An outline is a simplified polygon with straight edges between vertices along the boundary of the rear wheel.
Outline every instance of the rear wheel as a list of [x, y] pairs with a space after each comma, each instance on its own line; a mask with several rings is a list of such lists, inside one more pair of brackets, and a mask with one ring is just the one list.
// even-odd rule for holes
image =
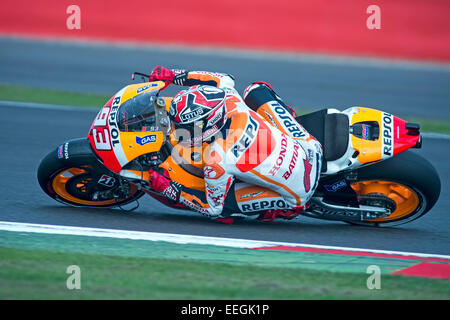
[[38, 180], [40, 185], [44, 192], [52, 198], [63, 203], [75, 206], [92, 207], [112, 207], [124, 205], [134, 201], [141, 197], [144, 193], [138, 189], [135, 185], [123, 180], [111, 173], [105, 168], [101, 168], [94, 163], [99, 161], [91, 154], [71, 154], [69, 160], [59, 158], [56, 150], [47, 155], [41, 162], [38, 169]]
[[388, 215], [384, 217], [373, 219], [369, 219], [359, 222], [351, 221], [350, 223], [363, 225], [380, 226], [394, 226], [412, 221], [426, 214], [435, 204], [439, 197], [440, 193], [441, 185], [439, 177], [434, 167], [425, 159], [419, 155], [411, 151], [407, 151], [395, 157], [376, 164], [358, 169], [357, 176], [357, 181], [351, 183], [351, 187], [362, 200], [360, 204], [377, 206], [377, 201], [384, 204], [388, 204], [392, 212]]

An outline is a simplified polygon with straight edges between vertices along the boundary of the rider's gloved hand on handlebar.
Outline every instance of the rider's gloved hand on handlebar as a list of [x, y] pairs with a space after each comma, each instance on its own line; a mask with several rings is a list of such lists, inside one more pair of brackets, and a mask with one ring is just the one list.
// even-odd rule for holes
[[160, 66], [156, 66], [149, 77], [149, 81], [164, 81], [165, 83], [164, 89], [169, 85], [174, 83], [174, 80], [177, 75], [180, 74], [187, 72], [186, 70], [180, 69], [170, 69]]
[[173, 81], [175, 76], [175, 72], [173, 70], [160, 66], [156, 66], [149, 77], [149, 81], [156, 81], [158, 80], [173, 83]]
[[180, 197], [181, 191], [181, 185], [176, 182], [172, 181], [165, 174], [164, 176], [165, 170], [161, 173], [149, 168], [149, 173], [150, 175], [149, 180], [149, 184], [152, 189], [153, 190], [162, 194], [167, 198], [174, 202], [178, 202]]

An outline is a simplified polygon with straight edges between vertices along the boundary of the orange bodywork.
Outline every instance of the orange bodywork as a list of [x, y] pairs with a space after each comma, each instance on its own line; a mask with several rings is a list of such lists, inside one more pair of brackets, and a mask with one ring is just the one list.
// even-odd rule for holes
[[[355, 136], [351, 134], [351, 139], [352, 145], [355, 150], [360, 152], [357, 159], [360, 163], [367, 163], [382, 160], [382, 143], [381, 139], [373, 140], [365, 140]], [[372, 121], [376, 121], [381, 129], [382, 112], [374, 109], [359, 107], [357, 113], [353, 115], [351, 121], [351, 125], [361, 122]]]
[[160, 166], [168, 171], [170, 179], [183, 185], [189, 188], [201, 191], [205, 191], [205, 183], [203, 179], [199, 177], [193, 175], [187, 172], [176, 163], [170, 155]]

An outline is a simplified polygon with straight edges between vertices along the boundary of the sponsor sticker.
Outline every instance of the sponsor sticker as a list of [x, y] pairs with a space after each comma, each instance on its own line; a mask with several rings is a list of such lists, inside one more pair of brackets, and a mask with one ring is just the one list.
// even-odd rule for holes
[[266, 210], [271, 209], [288, 209], [287, 203], [282, 199], [263, 199], [265, 200], [260, 200], [250, 201], [243, 203], [239, 203], [239, 206], [242, 212], [250, 212]]
[[153, 143], [157, 141], [156, 136], [156, 134], [150, 134], [152, 135], [143, 136], [145, 137], [140, 137], [136, 136], [135, 139], [136, 139], [136, 143], [142, 146], [149, 143]]
[[212, 116], [208, 121], [206, 126], [209, 127], [215, 124], [221, 119], [223, 118], [223, 108], [220, 108], [216, 110]]
[[382, 159], [390, 157], [394, 156], [393, 155], [393, 151], [394, 147], [393, 142], [393, 115], [389, 113], [383, 112], [382, 115]]
[[237, 143], [233, 146], [232, 151], [234, 155], [237, 159], [241, 156], [243, 152], [248, 149], [255, 139], [258, 131], [259, 126], [257, 122], [251, 117], [249, 117], [249, 121], [242, 135], [242, 136]]
[[369, 140], [369, 126], [365, 124], [363, 124], [362, 127], [362, 138], [365, 140]]
[[208, 179], [217, 179], [221, 177], [225, 172], [225, 170], [219, 165], [215, 163], [214, 163], [210, 165], [206, 165], [203, 170], [204, 174], [204, 177]]
[[271, 101], [273, 102], [269, 102], [269, 104], [273, 109], [279, 119], [281, 124], [284, 128], [292, 137], [297, 138], [302, 138], [306, 136], [305, 130], [300, 125], [288, 112], [282, 105], [275, 101]]
[[181, 111], [180, 116], [179, 116], [182, 122], [187, 122], [197, 118], [198, 116], [203, 114], [209, 111], [209, 110], [200, 106], [195, 107], [197, 108], [192, 108], [189, 106], [187, 107]]
[[334, 192], [338, 191], [338, 190], [343, 188], [347, 186], [346, 180], [342, 179], [330, 185], [324, 185], [324, 186], [327, 191]]
[[[293, 152], [292, 157], [289, 164], [287, 172], [286, 170], [282, 176], [287, 181], [292, 174], [296, 166], [298, 157], [299, 155], [299, 150], [301, 146], [297, 143], [294, 143], [293, 148], [294, 149]], [[309, 165], [309, 160], [308, 163]]]
[[208, 209], [201, 206], [193, 203], [187, 200], [182, 197], [180, 197], [180, 203], [183, 204], [189, 208], [197, 211], [205, 215], [209, 215]]
[[68, 142], [67, 142], [58, 147], [57, 155], [59, 159], [65, 158], [66, 160], [69, 159], [68, 147]]
[[119, 133], [117, 121], [117, 115], [118, 109], [120, 105], [121, 98], [122, 97], [117, 95], [113, 100], [111, 111], [109, 115], [108, 123], [110, 128], [109, 133], [111, 138], [110, 140], [112, 144], [112, 145], [114, 149], [117, 144], [120, 144]]
[[63, 157], [63, 145], [62, 145], [58, 147], [58, 150], [57, 155], [59, 159], [62, 159]]
[[266, 191], [258, 191], [260, 192], [255, 192], [247, 194], [241, 195], [240, 198], [241, 199], [254, 198], [264, 193]]
[[151, 83], [151, 84], [138, 88], [136, 92], [138, 93], [136, 94], [138, 94], [152, 87], [158, 86], [158, 84], [156, 83]]
[[64, 153], [64, 157], [66, 160], [69, 159], [69, 155], [68, 148], [69, 143], [67, 142], [65, 143], [64, 144], [64, 151], [63, 149]]
[[107, 175], [102, 175], [100, 179], [98, 180], [98, 184], [101, 184], [105, 186], [110, 187], [114, 186], [116, 179]]
[[269, 174], [273, 176], [277, 173], [284, 161], [286, 155], [287, 147], [288, 139], [287, 141], [287, 137], [284, 133], [282, 134], [281, 147], [280, 152], [278, 157], [275, 161], [275, 163], [274, 165], [269, 172]]

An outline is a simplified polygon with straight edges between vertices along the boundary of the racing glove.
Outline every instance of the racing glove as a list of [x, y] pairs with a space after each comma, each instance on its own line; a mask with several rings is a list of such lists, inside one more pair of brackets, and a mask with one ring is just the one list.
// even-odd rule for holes
[[181, 74], [187, 72], [186, 70], [173, 69], [169, 69], [161, 66], [156, 66], [152, 72], [149, 77], [149, 81], [156, 81], [158, 80], [163, 81], [167, 84], [166, 85], [163, 89], [169, 85], [174, 83], [174, 79], [176, 75]]
[[182, 189], [180, 184], [171, 180], [168, 177], [167, 171], [163, 169], [162, 173], [154, 170], [149, 168], [149, 174], [150, 176], [149, 181], [149, 185], [151, 189], [163, 195], [170, 200], [178, 204], [180, 198], [181, 190]]
[[175, 73], [170, 69], [160, 66], [156, 66], [152, 72], [149, 77], [149, 81], [158, 81], [156, 80], [167, 81], [173, 84], [173, 80], [175, 76]]

